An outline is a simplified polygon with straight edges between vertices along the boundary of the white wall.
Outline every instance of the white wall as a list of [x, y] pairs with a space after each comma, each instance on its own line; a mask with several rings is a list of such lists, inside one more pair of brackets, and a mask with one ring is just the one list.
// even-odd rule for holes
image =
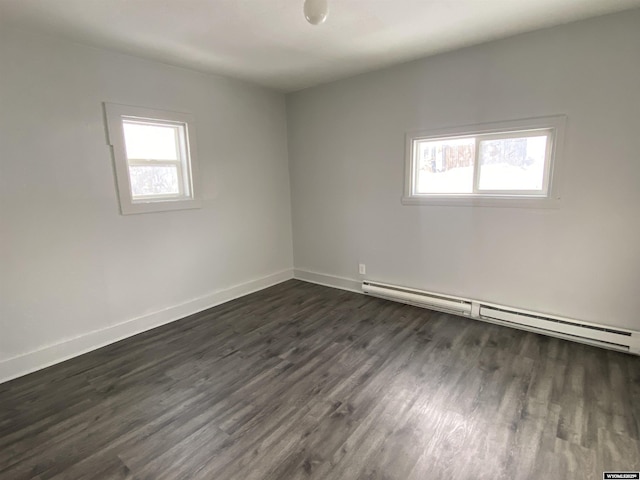
[[[0, 380], [20, 373], [206, 307], [211, 304], [291, 276], [292, 260], [289, 181], [287, 160], [285, 96], [234, 80], [203, 74], [33, 34], [2, 29], [0, 39]], [[204, 205], [202, 209], [126, 216], [119, 213], [111, 155], [106, 140], [102, 106], [104, 101], [194, 113], [197, 123], [197, 145]], [[61, 347], [50, 346], [71, 340]], [[45, 353], [28, 355], [44, 348]]]
[[[289, 153], [292, 190], [295, 269], [358, 280], [357, 262], [367, 263], [367, 278], [617, 326], [640, 329], [640, 60], [640, 9], [524, 35], [434, 57], [299, 92], [288, 97]], [[565, 113], [568, 117], [561, 205], [553, 210], [468, 207], [402, 206], [400, 200], [403, 189], [404, 135], [407, 131], [540, 116]]]
[[[243, 83], [79, 45], [41, 35], [3, 28], [0, 32], [0, 381], [290, 277], [292, 262], [289, 173], [292, 199], [295, 268], [359, 281], [357, 263], [366, 262], [369, 278], [640, 330], [640, 164], [636, 139], [640, 130], [640, 9], [449, 53], [289, 95], [287, 112], [283, 95]], [[561, 208], [549, 210], [402, 206], [404, 135], [406, 130], [495, 121], [561, 113], [569, 115]], [[102, 105], [104, 101], [191, 112], [196, 116], [204, 205], [203, 209], [128, 216], [119, 215], [111, 155], [106, 142]], [[289, 172], [287, 162], [287, 119], [289, 131]]]

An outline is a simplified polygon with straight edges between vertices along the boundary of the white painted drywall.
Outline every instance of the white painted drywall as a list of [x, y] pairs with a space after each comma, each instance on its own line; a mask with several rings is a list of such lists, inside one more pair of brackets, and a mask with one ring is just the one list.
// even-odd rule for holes
[[[640, 325], [640, 27], [640, 9], [507, 39], [434, 57], [292, 94], [288, 98], [289, 157], [292, 187], [294, 259], [296, 269], [358, 280], [358, 263], [366, 263], [367, 278], [606, 324], [639, 329]], [[562, 185], [562, 200], [558, 209], [523, 209], [471, 207], [402, 206], [405, 131], [436, 128], [555, 114], [568, 115]]]
[[[201, 298], [225, 298], [216, 292], [247, 284], [264, 286], [260, 279], [292, 268], [289, 180], [287, 158], [285, 96], [238, 81], [195, 72], [75, 44], [36, 34], [3, 29], [0, 35], [0, 362], [104, 329], [199, 299], [194, 305], [206, 307]], [[104, 101], [186, 112], [195, 114], [203, 200], [202, 209], [122, 216], [119, 212], [111, 155], [106, 139], [102, 105]], [[108, 343], [109, 331], [93, 337]], [[132, 331], [118, 328], [119, 337]], [[20, 372], [4, 371], [5, 378]], [[82, 343], [82, 349], [90, 349], [92, 344]]]

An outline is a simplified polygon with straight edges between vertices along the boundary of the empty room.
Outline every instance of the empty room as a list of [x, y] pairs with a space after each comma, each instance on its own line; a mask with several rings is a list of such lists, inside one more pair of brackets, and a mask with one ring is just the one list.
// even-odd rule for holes
[[44, 479], [381, 480], [589, 480], [640, 478], [640, 145], [640, 24], [639, 0], [0, 0], [0, 480]]

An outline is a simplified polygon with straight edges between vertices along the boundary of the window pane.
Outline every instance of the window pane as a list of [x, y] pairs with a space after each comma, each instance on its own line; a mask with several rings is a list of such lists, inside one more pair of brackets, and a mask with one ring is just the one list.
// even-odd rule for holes
[[516, 190], [543, 191], [544, 183], [545, 161], [548, 136], [542, 136], [488, 140], [479, 141], [479, 162], [480, 166], [479, 185], [479, 190]]
[[165, 195], [180, 195], [178, 172], [176, 165], [145, 165], [143, 166], [129, 166], [131, 184], [132, 196], [137, 197]]
[[460, 138], [431, 141], [416, 141], [414, 145], [416, 156], [416, 165], [417, 169], [415, 193], [422, 194], [445, 193], [449, 194], [466, 193], [473, 193], [473, 187], [475, 148], [475, 138]]
[[124, 120], [123, 124], [127, 155], [128, 159], [179, 160], [176, 136], [178, 127], [147, 124], [132, 122]]

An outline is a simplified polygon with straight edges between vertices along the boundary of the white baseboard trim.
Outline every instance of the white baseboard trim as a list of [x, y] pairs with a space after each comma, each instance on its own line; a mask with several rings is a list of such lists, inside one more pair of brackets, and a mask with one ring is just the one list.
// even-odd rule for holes
[[0, 383], [22, 376], [105, 346], [126, 338], [163, 325], [227, 302], [283, 282], [294, 277], [292, 269], [288, 269], [267, 276], [221, 290], [212, 293], [166, 309], [139, 317], [99, 330], [95, 331], [31, 352], [5, 360], [0, 362]]
[[300, 280], [324, 286], [336, 288], [362, 294], [362, 280], [359, 280], [331, 275], [299, 269], [294, 269], [294, 278]]

